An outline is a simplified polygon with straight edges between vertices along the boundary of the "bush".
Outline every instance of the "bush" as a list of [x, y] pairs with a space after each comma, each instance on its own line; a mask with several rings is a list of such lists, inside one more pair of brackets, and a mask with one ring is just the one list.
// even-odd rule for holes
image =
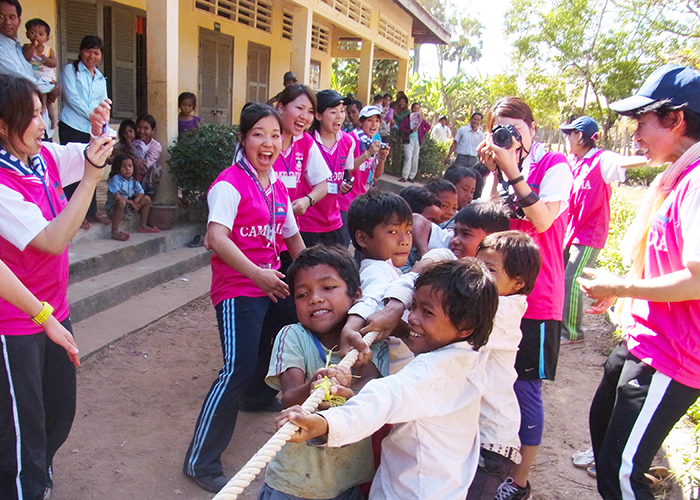
[[[436, 142], [427, 134], [421, 144], [417, 178], [419, 180], [429, 180], [442, 177], [443, 172], [446, 167], [443, 162], [447, 152], [449, 145]], [[385, 172], [396, 177], [401, 177], [404, 159], [403, 146], [400, 133], [393, 130], [389, 142], [391, 147], [391, 151], [385, 166]]]
[[186, 133], [181, 136], [176, 143], [169, 148], [170, 157], [167, 161], [176, 184], [181, 191], [183, 199], [193, 204], [200, 204], [206, 202], [206, 193], [220, 172], [231, 165], [237, 142], [238, 125], [207, 124]]
[[654, 167], [645, 166], [641, 167], [626, 169], [625, 176], [626, 178], [625, 183], [629, 185], [642, 185], [646, 186], [650, 185], [657, 175], [663, 172], [666, 168], [666, 166], [660, 167]]
[[620, 250], [620, 246], [624, 237], [628, 227], [633, 222], [636, 212], [635, 207], [623, 198], [617, 189], [613, 189], [613, 192], [610, 205], [611, 209], [611, 215], [609, 233], [605, 248], [600, 253], [597, 260], [597, 266], [606, 269], [612, 273], [619, 275], [625, 274], [626, 270], [622, 262], [622, 255]]
[[444, 162], [449, 146], [444, 143], [440, 143], [434, 140], [427, 134], [421, 144], [419, 159], [418, 175], [416, 176], [421, 180], [429, 180], [441, 178], [446, 167]]

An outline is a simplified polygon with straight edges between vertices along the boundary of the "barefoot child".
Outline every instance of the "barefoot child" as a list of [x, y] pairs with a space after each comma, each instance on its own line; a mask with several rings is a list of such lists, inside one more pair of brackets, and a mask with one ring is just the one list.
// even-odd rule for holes
[[405, 342], [416, 357], [397, 374], [371, 381], [344, 405], [311, 415], [296, 407], [286, 410], [278, 420], [278, 426], [289, 420], [301, 428], [290, 440], [300, 443], [317, 436], [326, 436], [330, 447], [339, 447], [367, 437], [387, 422], [395, 425], [383, 442], [381, 462], [370, 491], [370, 500], [389, 498], [406, 500], [424, 498], [451, 500], [465, 498], [478, 463], [479, 448], [478, 427], [479, 404], [484, 384], [484, 358], [476, 351], [488, 341], [498, 303], [496, 285], [486, 269], [473, 258], [463, 262], [444, 262], [430, 267], [419, 276], [409, 318], [411, 333]]
[[108, 185], [107, 200], [105, 204], [106, 211], [112, 218], [112, 230], [111, 235], [114, 240], [127, 241], [131, 235], [127, 232], [119, 231], [119, 226], [124, 215], [137, 211], [140, 215], [139, 233], [157, 233], [161, 231], [157, 228], [146, 225], [151, 205], [151, 200], [149, 196], [145, 195], [142, 186], [133, 176], [134, 166], [131, 158], [124, 154], [119, 154], [114, 159]]
[[178, 136], [181, 136], [184, 132], [198, 128], [201, 124], [201, 118], [196, 115], [196, 97], [194, 93], [190, 92], [184, 92], [179, 95], [178, 100], [179, 113], [178, 118]]
[[520, 425], [520, 411], [514, 387], [517, 378], [515, 359], [522, 336], [520, 323], [527, 306], [527, 297], [532, 291], [540, 269], [541, 261], [539, 249], [530, 237], [519, 231], [504, 231], [486, 236], [480, 244], [476, 255], [490, 271], [497, 285], [499, 296], [499, 304], [492, 333], [482, 351], [488, 357], [486, 363], [486, 386], [481, 402], [479, 429], [481, 448], [481, 460], [466, 500], [493, 500], [499, 487], [509, 476], [515, 464], [520, 462], [520, 440], [518, 436]]
[[[326, 361], [330, 356], [330, 363], [337, 364], [340, 360], [337, 350], [341, 330], [347, 318], [349, 308], [361, 295], [359, 273], [356, 265], [349, 253], [335, 246], [317, 246], [301, 252], [289, 268], [287, 273], [291, 290], [294, 297], [299, 323], [285, 327], [276, 338], [266, 383], [275, 389], [282, 391], [282, 406], [286, 407], [303, 403], [313, 389], [313, 384], [324, 375], [342, 380], [345, 386], [359, 390], [369, 379], [388, 374], [388, 355], [378, 344], [373, 345], [374, 360], [359, 371], [336, 373], [336, 369], [326, 367]], [[313, 498], [355, 500], [363, 499], [359, 485], [370, 480], [374, 474], [372, 447], [368, 438], [342, 448], [312, 447], [301, 444], [287, 444], [267, 466], [265, 484], [258, 495], [259, 500], [294, 498]]]
[[[23, 53], [27, 61], [31, 64], [35, 77], [48, 83], [56, 83], [56, 78], [55, 69], [57, 65], [57, 60], [56, 53], [46, 44], [50, 37], [50, 26], [42, 19], [36, 18], [30, 20], [25, 24], [26, 32], [26, 36], [30, 43], [23, 45]], [[56, 128], [57, 124], [57, 118], [55, 108], [53, 102], [48, 102], [46, 98], [46, 94], [42, 94], [42, 104], [46, 106], [52, 129]]]

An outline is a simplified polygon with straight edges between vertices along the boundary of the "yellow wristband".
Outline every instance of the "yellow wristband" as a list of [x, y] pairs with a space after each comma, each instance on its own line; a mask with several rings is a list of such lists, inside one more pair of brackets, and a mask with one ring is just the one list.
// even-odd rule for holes
[[39, 314], [35, 317], [31, 317], [32, 321], [38, 325], [42, 325], [54, 311], [54, 308], [47, 302], [41, 302], [43, 307]]

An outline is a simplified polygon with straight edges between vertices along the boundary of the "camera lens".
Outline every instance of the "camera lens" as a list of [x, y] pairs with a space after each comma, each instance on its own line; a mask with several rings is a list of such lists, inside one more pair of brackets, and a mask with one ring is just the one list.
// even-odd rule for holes
[[512, 146], [513, 140], [513, 136], [511, 132], [508, 128], [501, 126], [496, 126], [492, 131], [492, 138], [495, 145], [504, 149], [508, 149]]

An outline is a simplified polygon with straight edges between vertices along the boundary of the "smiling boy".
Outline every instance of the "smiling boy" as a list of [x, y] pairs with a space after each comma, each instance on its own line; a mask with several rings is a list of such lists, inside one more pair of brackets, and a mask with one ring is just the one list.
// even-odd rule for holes
[[370, 500], [431, 498], [436, 500], [464, 498], [477, 466], [479, 450], [478, 429], [479, 405], [484, 383], [484, 358], [476, 351], [488, 341], [498, 302], [496, 285], [485, 267], [474, 259], [437, 263], [419, 276], [409, 319], [411, 333], [405, 341], [416, 357], [397, 374], [371, 381], [343, 406], [312, 415], [297, 407], [286, 410], [278, 420], [278, 426], [290, 420], [300, 428], [290, 441], [298, 443], [320, 436], [327, 436], [329, 447], [338, 447], [366, 438], [387, 422], [395, 425], [383, 442], [381, 462], [370, 491]]
[[[380, 343], [373, 346], [373, 362], [351, 373], [325, 367], [327, 358], [336, 365], [340, 360], [337, 353], [340, 333], [352, 305], [361, 295], [358, 269], [351, 256], [339, 247], [329, 246], [317, 246], [302, 251], [288, 269], [287, 274], [294, 299], [299, 323], [285, 327], [276, 338], [266, 381], [273, 389], [281, 390], [283, 407], [300, 404], [308, 397], [319, 377], [328, 376], [348, 387], [359, 389], [370, 379], [388, 373], [388, 355]], [[367, 439], [342, 448], [317, 448], [299, 444], [289, 444], [282, 449], [268, 466], [264, 485], [258, 496], [258, 500], [310, 498], [360, 500], [364, 499], [358, 485], [370, 480], [375, 472], [371, 444]]]

